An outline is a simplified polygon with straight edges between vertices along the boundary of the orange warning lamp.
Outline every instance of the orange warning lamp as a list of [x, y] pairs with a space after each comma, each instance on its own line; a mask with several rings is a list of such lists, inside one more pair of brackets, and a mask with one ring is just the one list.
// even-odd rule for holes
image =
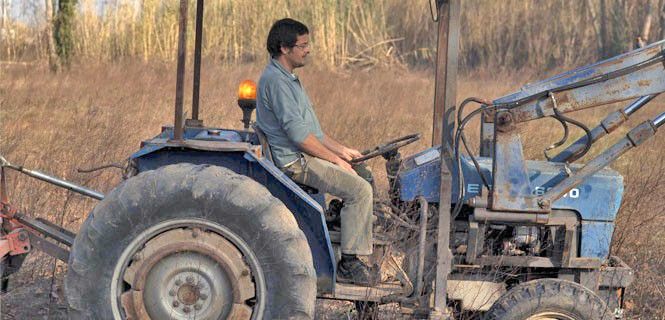
[[240, 83], [238, 91], [238, 99], [241, 100], [255, 100], [256, 98], [256, 84], [254, 81], [250, 80], [245, 80]]
[[245, 80], [240, 83], [238, 90], [238, 106], [242, 109], [243, 113], [243, 117], [242, 121], [245, 129], [249, 128], [251, 120], [251, 115], [253, 111], [256, 107], [256, 83], [251, 80]]

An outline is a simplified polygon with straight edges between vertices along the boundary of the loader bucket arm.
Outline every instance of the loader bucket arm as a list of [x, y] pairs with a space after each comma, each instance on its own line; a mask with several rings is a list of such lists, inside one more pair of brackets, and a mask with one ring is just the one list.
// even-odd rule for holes
[[[610, 131], [623, 122], [622, 118], [634, 112], [665, 89], [665, 41], [660, 41], [649, 46], [581, 68], [576, 69], [525, 87], [520, 92], [495, 100], [492, 105], [484, 109], [483, 122], [491, 125], [493, 140], [493, 175], [488, 208], [493, 211], [533, 213], [550, 213], [552, 203], [591, 175], [608, 165], [630, 149], [639, 145], [654, 135], [663, 122], [665, 112], [631, 130], [625, 137], [590, 161], [580, 170], [570, 172], [550, 190], [543, 195], [533, 195], [525, 165], [521, 139], [516, 129], [520, 123], [553, 116], [563, 124], [569, 123], [581, 128], [587, 133], [584, 142], [574, 147], [575, 152], [554, 159], [569, 162], [581, 158], [601, 135], [599, 131]], [[583, 124], [564, 115], [575, 111], [630, 99], [643, 97], [618, 113], [611, 115], [592, 131]]]

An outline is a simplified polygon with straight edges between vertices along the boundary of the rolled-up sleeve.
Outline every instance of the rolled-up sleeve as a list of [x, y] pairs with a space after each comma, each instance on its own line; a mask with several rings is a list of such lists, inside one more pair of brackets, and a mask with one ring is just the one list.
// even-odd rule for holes
[[271, 107], [277, 120], [286, 133], [287, 137], [296, 144], [301, 144], [310, 133], [309, 127], [303, 117], [303, 109], [296, 99], [296, 95], [285, 81], [281, 79], [268, 84], [269, 94], [271, 97]]

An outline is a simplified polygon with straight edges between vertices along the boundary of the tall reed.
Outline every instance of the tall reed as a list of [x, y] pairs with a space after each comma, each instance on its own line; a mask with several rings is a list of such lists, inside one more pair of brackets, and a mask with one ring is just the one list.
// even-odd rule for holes
[[[435, 58], [436, 23], [432, 21], [429, 1], [375, 0], [299, 0], [243, 1], [217, 0], [206, 2], [203, 50], [205, 56], [224, 64], [235, 64], [266, 59], [265, 36], [271, 24], [281, 17], [292, 17], [307, 23], [312, 31], [313, 52], [326, 66], [350, 66], [367, 67], [398, 64], [430, 66]], [[576, 1], [568, 0], [534, 1], [510, 0], [498, 1], [464, 0], [462, 4], [460, 61], [463, 67], [480, 69], [492, 66], [512, 70], [527, 68], [540, 70], [581, 64], [631, 49], [636, 36], [640, 34], [648, 14], [654, 22], [648, 28], [652, 41], [665, 37], [663, 32], [665, 0], [594, 0]], [[174, 60], [177, 43], [178, 0], [117, 0], [100, 3], [94, 0], [79, 0], [75, 32], [75, 55], [82, 59], [112, 61], [128, 58]], [[0, 60], [41, 60], [47, 58], [46, 38], [43, 34], [45, 19], [40, 0], [28, 0], [23, 18], [3, 22], [3, 35], [0, 45]], [[190, 0], [188, 43], [193, 44], [195, 0]]]

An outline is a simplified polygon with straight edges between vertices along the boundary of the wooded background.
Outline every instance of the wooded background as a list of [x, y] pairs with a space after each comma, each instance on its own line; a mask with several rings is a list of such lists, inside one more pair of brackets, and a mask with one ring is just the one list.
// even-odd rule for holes
[[[432, 21], [431, 7], [434, 0], [407, 1], [401, 0], [280, 0], [258, 1], [207, 0], [205, 10], [204, 55], [223, 64], [247, 63], [266, 59], [265, 38], [270, 25], [281, 17], [294, 17], [310, 26], [314, 52], [318, 62], [331, 67], [369, 67], [391, 65], [427, 67], [432, 65], [435, 53], [436, 23]], [[509, 70], [531, 69], [540, 70], [580, 65], [633, 49], [639, 35], [645, 43], [665, 38], [665, 0], [504, 0], [498, 1], [462, 0], [461, 67], [469, 69], [497, 68]], [[68, 65], [71, 60], [115, 61], [123, 59], [174, 60], [176, 55], [178, 0], [0, 0], [0, 61], [34, 61]], [[190, 0], [190, 26], [195, 10], [195, 0]], [[189, 27], [189, 42], [193, 44], [193, 28]]]

